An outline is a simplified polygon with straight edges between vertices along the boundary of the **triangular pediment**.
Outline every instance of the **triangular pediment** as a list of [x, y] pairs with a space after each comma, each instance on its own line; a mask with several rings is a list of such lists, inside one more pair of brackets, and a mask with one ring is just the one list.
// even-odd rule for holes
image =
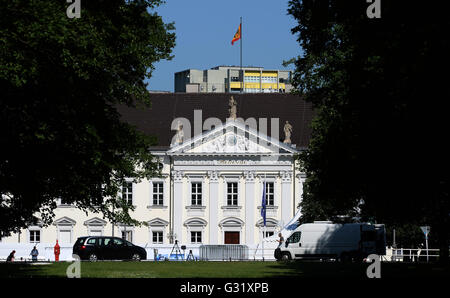
[[53, 224], [58, 226], [61, 225], [75, 225], [76, 223], [76, 221], [68, 217], [64, 217], [60, 218], [54, 221]]
[[88, 220], [84, 222], [84, 225], [89, 226], [104, 226], [108, 223], [106, 221], [97, 217], [95, 217], [93, 218]]
[[232, 120], [210, 131], [204, 133], [173, 147], [169, 150], [169, 154], [252, 154], [271, 155], [281, 153], [286, 154], [293, 154], [299, 152], [295, 147], [281, 142], [257, 131], [245, 125], [241, 122]]

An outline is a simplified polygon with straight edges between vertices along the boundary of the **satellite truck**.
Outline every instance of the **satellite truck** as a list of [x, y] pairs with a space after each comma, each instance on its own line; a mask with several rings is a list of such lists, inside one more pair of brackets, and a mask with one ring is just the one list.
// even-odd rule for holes
[[350, 223], [340, 224], [327, 221], [316, 221], [312, 223], [302, 224], [295, 229], [282, 245], [275, 249], [274, 255], [277, 260], [306, 259], [312, 259], [348, 261], [363, 261], [369, 254], [385, 255], [386, 251], [385, 228], [383, 224], [357, 223]]

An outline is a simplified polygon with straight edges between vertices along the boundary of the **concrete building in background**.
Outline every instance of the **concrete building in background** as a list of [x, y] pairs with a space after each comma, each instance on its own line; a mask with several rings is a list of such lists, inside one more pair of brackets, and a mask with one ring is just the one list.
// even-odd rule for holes
[[185, 93], [230, 93], [237, 92], [252, 93], [289, 93], [292, 88], [291, 81], [292, 71], [288, 70], [267, 70], [262, 67], [243, 67], [241, 71], [240, 66], [218, 66], [205, 70], [189, 69], [175, 73], [174, 82], [174, 91]]

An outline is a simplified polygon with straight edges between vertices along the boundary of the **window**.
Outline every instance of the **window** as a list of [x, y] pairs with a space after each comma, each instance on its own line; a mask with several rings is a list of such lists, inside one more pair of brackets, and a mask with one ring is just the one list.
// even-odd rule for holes
[[202, 183], [198, 182], [191, 184], [191, 205], [197, 206], [201, 206], [202, 204]]
[[60, 201], [60, 205], [64, 205], [66, 206], [71, 205], [70, 201], [67, 199], [61, 198]]
[[40, 243], [40, 231], [36, 230], [32, 230], [34, 231], [29, 231], [29, 242], [32, 243]]
[[132, 205], [133, 201], [132, 198], [133, 200], [132, 182], [124, 182], [122, 189], [122, 198], [128, 203], [126, 204]]
[[79, 246], [83, 245], [85, 240], [86, 240], [86, 237], [81, 237], [77, 239], [76, 244], [78, 246]]
[[163, 204], [163, 183], [161, 182], [153, 182], [153, 205], [158, 205], [162, 206]]
[[300, 242], [301, 234], [301, 232], [296, 232], [294, 233], [286, 240], [290, 243], [296, 243]]
[[95, 245], [97, 240], [97, 238], [90, 238], [87, 242], [87, 244], [90, 244]]
[[227, 185], [227, 205], [230, 206], [237, 206], [238, 204], [238, 182], [228, 182]]
[[112, 245], [113, 243], [112, 238], [101, 238], [100, 245], [107, 246]]
[[161, 231], [153, 231], [152, 234], [152, 242], [155, 244], [162, 244], [163, 242], [163, 232]]
[[274, 183], [272, 182], [266, 182], [266, 205], [269, 206], [274, 206]]
[[132, 236], [132, 231], [122, 231], [121, 233], [122, 237], [121, 238], [128, 241], [132, 242], [133, 241]]
[[274, 235], [274, 232], [272, 231], [266, 231], [265, 233], [265, 237], [269, 237]]
[[120, 246], [124, 245], [124, 241], [120, 239], [114, 238], [113, 241], [114, 245], [116, 245]]
[[202, 241], [202, 232], [198, 231], [192, 231], [191, 234], [191, 243], [201, 243]]

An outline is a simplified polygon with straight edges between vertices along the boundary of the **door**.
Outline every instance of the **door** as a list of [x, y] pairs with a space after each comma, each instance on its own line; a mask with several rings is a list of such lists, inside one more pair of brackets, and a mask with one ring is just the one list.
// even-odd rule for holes
[[240, 242], [240, 232], [225, 232], [225, 236], [224, 243], [227, 244], [239, 244]]
[[59, 235], [59, 243], [64, 244], [70, 244], [71, 242], [71, 230], [60, 230]]
[[[303, 256], [305, 253], [300, 240], [301, 240], [301, 233], [302, 232], [298, 231], [292, 234], [286, 241], [284, 246], [291, 254], [292, 259], [293, 258], [297, 258]], [[281, 247], [281, 250], [283, 250], [283, 247]]]
[[90, 236], [102, 236], [102, 230], [91, 230], [90, 232]]
[[114, 246], [113, 244], [114, 250], [113, 255], [113, 259], [121, 259], [119, 260], [127, 259], [129, 258], [128, 253], [129, 250], [123, 239], [118, 238], [114, 238]]
[[132, 242], [133, 242], [132, 231], [122, 231], [121, 233], [122, 237], [121, 238], [127, 241]]
[[99, 257], [107, 260], [114, 259], [115, 250], [113, 238], [109, 237], [104, 237], [106, 238], [101, 238], [101, 240], [99, 246]]
[[361, 249], [364, 254], [368, 255], [374, 253], [376, 253], [376, 248], [377, 232], [374, 230], [366, 230], [362, 229], [361, 234]]

